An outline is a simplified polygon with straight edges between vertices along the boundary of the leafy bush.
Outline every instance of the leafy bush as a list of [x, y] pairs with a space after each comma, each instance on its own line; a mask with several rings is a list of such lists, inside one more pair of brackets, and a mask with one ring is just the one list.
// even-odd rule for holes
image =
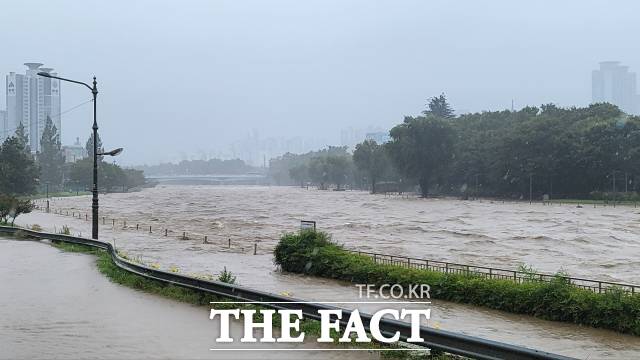
[[231, 271], [227, 271], [226, 266], [225, 266], [223, 271], [222, 271], [218, 277], [218, 281], [230, 284], [235, 284], [236, 280], [236, 278]]
[[31, 200], [25, 199], [26, 200], [21, 200], [13, 196], [0, 194], [0, 223], [9, 223], [9, 218], [11, 221], [11, 226], [13, 226], [16, 218], [21, 214], [30, 213], [35, 207]]
[[430, 294], [433, 298], [482, 306], [514, 313], [526, 314], [549, 320], [562, 321], [619, 331], [640, 336], [640, 296], [628, 294], [619, 289], [614, 289], [601, 294], [577, 288], [569, 284], [565, 278], [558, 276], [551, 282], [533, 282], [515, 283], [508, 280], [488, 279], [471, 275], [449, 274], [419, 269], [412, 269], [389, 265], [379, 265], [367, 256], [347, 252], [342, 247], [331, 242], [328, 235], [322, 232], [304, 231], [297, 234], [284, 234], [275, 250], [275, 263], [285, 271], [369, 284], [399, 284], [406, 287], [412, 284], [428, 284], [431, 288]]

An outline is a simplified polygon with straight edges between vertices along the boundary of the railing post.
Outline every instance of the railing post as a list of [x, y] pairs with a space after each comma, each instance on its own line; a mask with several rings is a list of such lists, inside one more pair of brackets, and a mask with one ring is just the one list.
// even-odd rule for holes
[[149, 226], [149, 233], [152, 233], [152, 226]]
[[515, 271], [513, 271], [514, 282], [518, 283], [516, 282], [518, 282], [517, 277], [517, 272]]
[[598, 293], [601, 293], [602, 291], [602, 283], [600, 280], [598, 283]]
[[374, 263], [377, 263], [377, 257], [375, 253], [374, 252], [373, 257]]
[[168, 231], [169, 230], [165, 229], [165, 237], [168, 236]]
[[136, 230], [139, 230], [139, 224], [136, 224]]
[[408, 258], [407, 259], [407, 267], [410, 268], [411, 266], [411, 261], [410, 260], [412, 259]]
[[449, 263], [447, 262], [445, 262], [445, 273], [449, 273]]

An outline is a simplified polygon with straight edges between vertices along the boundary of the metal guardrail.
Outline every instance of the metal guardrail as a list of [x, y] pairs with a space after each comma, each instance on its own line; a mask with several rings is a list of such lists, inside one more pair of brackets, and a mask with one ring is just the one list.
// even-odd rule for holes
[[598, 293], [603, 293], [614, 288], [619, 289], [632, 295], [640, 292], [640, 285], [603, 281], [559, 275], [520, 271], [489, 267], [455, 263], [393, 255], [362, 251], [350, 249], [344, 249], [351, 253], [369, 256], [378, 264], [420, 269], [452, 274], [477, 276], [489, 279], [508, 280], [516, 283], [535, 282], [550, 282], [555, 279], [559, 278], [576, 287], [592, 291]]
[[[318, 310], [331, 309], [340, 309], [346, 316], [342, 316], [341, 324], [345, 327], [352, 310], [315, 303], [300, 303], [300, 300], [246, 288], [241, 286], [215, 281], [209, 281], [151, 268], [130, 262], [119, 256], [111, 244], [95, 240], [60, 234], [54, 234], [4, 226], [0, 226], [0, 233], [15, 235], [19, 233], [27, 237], [38, 239], [45, 239], [85, 245], [105, 250], [109, 252], [115, 264], [125, 270], [147, 278], [201, 291], [240, 301], [257, 301], [270, 303], [263, 306], [278, 309], [301, 309], [306, 318], [319, 320]], [[420, 326], [420, 336], [426, 340], [421, 343], [411, 343], [428, 348], [477, 359], [509, 359], [520, 360], [547, 359], [568, 360], [573, 358], [564, 356], [460, 334], [432, 328]], [[389, 337], [399, 331], [401, 340], [406, 340], [411, 334], [411, 323], [383, 318], [380, 322], [380, 329], [383, 334]], [[361, 312], [361, 317], [368, 331], [372, 315]]]

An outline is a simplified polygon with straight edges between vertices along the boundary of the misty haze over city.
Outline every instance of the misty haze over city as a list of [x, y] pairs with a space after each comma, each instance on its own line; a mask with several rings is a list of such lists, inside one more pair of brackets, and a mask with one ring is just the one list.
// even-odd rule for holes
[[[82, 5], [69, 1], [39, 1], [36, 12], [34, 2], [12, 2], [4, 4], [0, 19], [4, 50], [0, 62], [2, 79], [10, 72], [25, 73], [24, 62], [41, 62], [61, 76], [88, 82], [97, 75], [100, 134], [107, 148], [127, 145], [124, 154], [116, 160], [125, 165], [217, 157], [226, 158], [243, 157], [242, 152], [258, 141], [292, 145], [290, 151], [309, 151], [329, 145], [342, 145], [349, 134], [388, 130], [408, 115], [418, 115], [425, 107], [428, 98], [444, 92], [457, 113], [507, 109], [539, 104], [554, 103], [560, 106], [585, 106], [591, 102], [591, 73], [601, 61], [615, 60], [635, 71], [640, 70], [640, 55], [637, 44], [630, 42], [630, 34], [640, 34], [640, 3], [633, 1], [527, 1], [404, 1], [400, 2], [342, 1], [190, 1], [178, 6], [172, 1], [96, 2]], [[69, 145], [79, 136], [83, 145], [90, 133], [91, 107], [90, 102], [62, 115], [62, 144]], [[90, 100], [91, 94], [84, 88], [64, 83], [62, 87], [62, 112]], [[253, 156], [252, 165], [262, 165], [262, 156]], [[0, 108], [6, 107], [3, 85]], [[281, 153], [265, 154], [268, 159]]]

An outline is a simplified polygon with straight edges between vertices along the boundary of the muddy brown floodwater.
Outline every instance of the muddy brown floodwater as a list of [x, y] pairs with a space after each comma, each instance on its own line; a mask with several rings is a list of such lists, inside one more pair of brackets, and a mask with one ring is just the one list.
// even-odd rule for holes
[[[575, 276], [640, 283], [640, 210], [632, 207], [605, 207], [557, 205], [545, 206], [538, 204], [428, 199], [388, 197], [357, 191], [344, 192], [307, 190], [295, 187], [161, 186], [136, 193], [101, 196], [101, 215], [126, 219], [130, 226], [137, 222], [155, 227], [175, 230], [174, 235], [184, 231], [208, 235], [211, 240], [223, 242], [230, 237], [233, 243], [249, 247], [258, 241], [260, 249], [272, 249], [282, 232], [296, 230], [301, 219], [316, 220], [320, 229], [328, 231], [336, 241], [357, 249], [479, 265], [514, 268], [523, 263], [542, 271], [553, 272], [563, 269]], [[56, 207], [88, 212], [90, 197], [59, 198], [52, 203]]]
[[[210, 351], [209, 348], [236, 347], [249, 348], [264, 347], [264, 344], [216, 344], [214, 340], [218, 334], [219, 322], [209, 319], [209, 308], [188, 305], [126, 288], [112, 283], [97, 270], [94, 256], [90, 255], [63, 252], [43, 243], [0, 238], [0, 305], [0, 359], [128, 359], [132, 358], [157, 359], [266, 359], [297, 359], [301, 356], [310, 359], [341, 359], [340, 352], [296, 351], [276, 351], [268, 354], [249, 351]], [[269, 344], [269, 347], [327, 348], [327, 344], [318, 344], [312, 339], [304, 344]], [[233, 320], [230, 333], [235, 340], [242, 337], [242, 323]], [[349, 354], [359, 359], [379, 359], [376, 353], [358, 352]]]
[[[573, 275], [606, 280], [640, 282], [640, 274], [637, 270], [640, 241], [638, 237], [640, 210], [629, 207], [584, 207], [479, 201], [405, 199], [365, 193], [321, 191], [287, 187], [181, 186], [162, 186], [135, 193], [101, 195], [101, 216], [120, 219], [113, 228], [109, 222], [101, 227], [101, 240], [117, 242], [117, 247], [150, 263], [159, 263], [163, 268], [176, 267], [185, 273], [217, 273], [225, 266], [236, 274], [241, 285], [276, 293], [286, 292], [297, 298], [318, 301], [358, 301], [358, 291], [353, 285], [335, 281], [280, 273], [273, 264], [271, 252], [282, 232], [298, 230], [300, 219], [317, 220], [319, 229], [329, 231], [335, 240], [352, 248], [416, 257], [509, 268], [525, 263], [539, 270], [551, 272], [563, 269]], [[427, 325], [477, 336], [582, 358], [640, 358], [640, 337], [623, 335], [608, 331], [543, 320], [475, 307], [433, 300], [432, 319]], [[38, 224], [48, 229], [68, 225], [74, 233], [90, 234], [90, 221], [84, 221], [84, 213], [90, 212], [90, 196], [53, 199], [52, 208], [83, 212], [83, 220], [38, 212], [21, 217], [20, 224]], [[360, 305], [360, 309], [371, 312], [373, 305]], [[183, 231], [187, 232], [191, 240], [180, 240]], [[253, 244], [258, 242], [258, 255], [253, 255]], [[210, 244], [202, 244], [203, 235], [208, 235]], [[169, 236], [164, 236], [164, 228], [170, 229]], [[229, 237], [233, 247], [226, 248]], [[140, 231], [135, 230], [136, 223], [140, 223]], [[128, 226], [122, 229], [125, 218]], [[153, 233], [147, 233], [151, 224]]]

